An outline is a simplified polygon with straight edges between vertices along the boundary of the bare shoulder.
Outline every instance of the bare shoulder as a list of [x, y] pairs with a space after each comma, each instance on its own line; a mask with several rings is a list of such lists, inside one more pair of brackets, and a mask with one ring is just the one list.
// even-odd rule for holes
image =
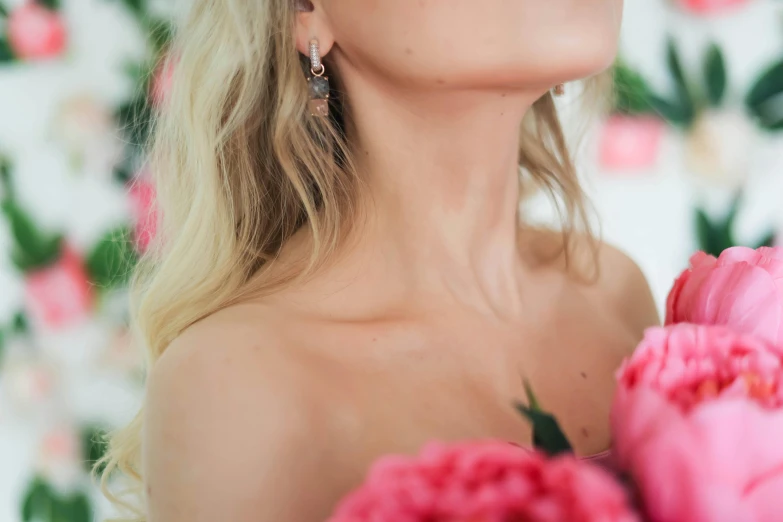
[[544, 260], [545, 263], [559, 266], [563, 270], [572, 270], [588, 280], [591, 291], [607, 306], [614, 310], [618, 317], [633, 330], [634, 334], [640, 337], [646, 328], [660, 323], [657, 307], [645, 276], [637, 264], [626, 254], [619, 249], [607, 243], [598, 241], [584, 235], [574, 236], [568, 268], [566, 268], [562, 235], [556, 231], [537, 229], [528, 232], [528, 244], [532, 246], [536, 260]]
[[[306, 370], [285, 351], [290, 349], [274, 327], [264, 323], [253, 309], [239, 307], [225, 310], [194, 325], [177, 338], [150, 371], [144, 421], [143, 458], [150, 521], [189, 522], [228, 520], [239, 522], [273, 520], [281, 522], [324, 518], [330, 497], [327, 485], [314, 483], [320, 470], [331, 468], [330, 456], [334, 451], [329, 425], [314, 390], [306, 385]], [[300, 487], [308, 488], [309, 503], [297, 500]]]
[[639, 266], [626, 254], [619, 249], [606, 243], [598, 243], [598, 268], [596, 286], [601, 295], [605, 298], [608, 305], [613, 307], [626, 324], [640, 337], [646, 328], [659, 324], [660, 320], [656, 304], [646, 278]]

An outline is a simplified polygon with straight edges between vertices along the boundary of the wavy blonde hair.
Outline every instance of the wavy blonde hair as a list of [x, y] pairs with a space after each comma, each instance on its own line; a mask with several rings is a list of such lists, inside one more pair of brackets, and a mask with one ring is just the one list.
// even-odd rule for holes
[[[310, 117], [307, 110], [308, 94], [302, 59], [294, 46], [295, 1], [289, 0], [195, 0], [175, 39], [170, 55], [177, 57], [173, 90], [165, 111], [157, 121], [151, 153], [160, 219], [157, 239], [137, 271], [132, 290], [133, 328], [147, 350], [147, 365], [154, 365], [169, 344], [192, 324], [248, 295], [277, 291], [290, 280], [272, 274], [268, 267], [296, 231], [306, 226], [311, 237], [309, 263], [289, 273], [290, 278], [314, 271], [334, 253], [345, 235], [345, 225], [355, 216], [361, 179], [354, 167], [343, 124], [351, 116], [343, 99], [332, 100], [335, 116], [329, 119]], [[550, 93], [539, 99], [524, 120], [519, 159], [522, 172], [558, 200], [563, 217], [564, 246], [577, 224], [588, 224], [583, 196]], [[130, 480], [130, 489], [122, 493], [142, 494], [142, 478], [140, 462], [142, 415], [141, 411], [128, 426], [112, 435], [102, 478], [103, 491], [116, 503], [131, 509], [135, 520], [145, 520], [136, 500], [109, 492], [109, 478], [119, 472]]]

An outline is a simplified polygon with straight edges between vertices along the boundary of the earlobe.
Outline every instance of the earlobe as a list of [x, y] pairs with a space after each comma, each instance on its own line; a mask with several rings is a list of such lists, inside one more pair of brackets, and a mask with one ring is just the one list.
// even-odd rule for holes
[[309, 0], [297, 0], [296, 27], [296, 46], [298, 51], [305, 56], [309, 56], [310, 50], [310, 42], [314, 39], [319, 42], [320, 51], [322, 56], [326, 56], [331, 49], [334, 43], [334, 39], [333, 34], [329, 27], [320, 2], [313, 2]]

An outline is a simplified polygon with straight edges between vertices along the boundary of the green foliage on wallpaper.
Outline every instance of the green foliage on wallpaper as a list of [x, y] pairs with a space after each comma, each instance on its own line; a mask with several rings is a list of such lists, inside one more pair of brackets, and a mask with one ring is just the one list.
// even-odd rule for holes
[[728, 80], [727, 76], [725, 59], [721, 50], [716, 44], [712, 44], [707, 53], [704, 63], [704, 75], [707, 99], [710, 105], [714, 107], [720, 106], [723, 101], [726, 92]]
[[15, 57], [12, 49], [10, 43], [7, 38], [0, 36], [0, 63], [14, 61]]
[[60, 9], [61, 5], [61, 4], [60, 0], [36, 0], [39, 4], [51, 10], [56, 11]]
[[695, 101], [686, 79], [679, 52], [674, 41], [670, 38], [667, 44], [667, 51], [666, 56], [668, 69], [673, 82], [673, 97], [667, 98], [651, 95], [651, 102], [655, 111], [665, 119], [676, 125], [686, 127], [692, 123], [696, 114], [696, 108]]
[[774, 230], [769, 231], [754, 243], [749, 245], [745, 245], [737, 240], [734, 232], [735, 224], [741, 205], [741, 196], [737, 195], [734, 199], [727, 213], [722, 218], [711, 219], [703, 209], [697, 208], [695, 212], [695, 224], [698, 248], [706, 253], [717, 256], [726, 249], [736, 246], [749, 246], [753, 248], [773, 245], [776, 237]]
[[2, 205], [2, 211], [7, 218], [11, 228], [12, 236], [12, 245], [11, 258], [14, 265], [24, 273], [48, 267], [55, 263], [60, 258], [62, 247], [62, 236], [57, 234], [48, 234], [37, 228], [34, 222], [26, 212], [12, 201], [4, 201]]
[[761, 127], [770, 131], [783, 130], [783, 58], [765, 70], [754, 83], [745, 99], [745, 103], [750, 113], [758, 122]]
[[20, 206], [16, 200], [11, 179], [11, 165], [6, 159], [0, 158], [0, 189], [2, 189], [2, 200], [0, 200], [0, 210], [6, 217], [10, 228], [12, 239], [11, 259], [14, 265], [22, 272], [26, 272], [47, 267], [56, 262], [60, 255], [63, 236], [56, 234], [49, 234], [38, 228], [30, 215]]
[[137, 261], [137, 255], [133, 244], [130, 228], [122, 226], [109, 231], [103, 236], [88, 254], [85, 261], [90, 281], [98, 287], [106, 289], [121, 287], [126, 285]]
[[36, 478], [29, 486], [26, 492], [22, 503], [21, 514], [23, 522], [92, 522], [93, 518], [92, 508], [88, 497], [84, 492], [78, 491], [67, 495], [57, 492], [46, 482], [40, 478]]
[[623, 63], [619, 63], [615, 76], [615, 86], [618, 93], [618, 111], [630, 113], [653, 112], [675, 125], [685, 128], [690, 127], [700, 112], [707, 107], [718, 107], [724, 102], [728, 88], [728, 76], [726, 62], [722, 51], [717, 44], [711, 44], [704, 57], [701, 69], [701, 78], [697, 81], [690, 80], [683, 65], [679, 50], [674, 40], [670, 38], [667, 43], [666, 56], [666, 64], [672, 83], [672, 92], [665, 96], [655, 93], [645, 82], [641, 75], [628, 69]]
[[[101, 460], [108, 450], [108, 445], [107, 430], [99, 426], [91, 425], [84, 428], [81, 433], [82, 453], [84, 456], [85, 471], [92, 472], [95, 465]], [[101, 474], [106, 466], [101, 466], [94, 471]]]
[[618, 60], [613, 70], [614, 78], [615, 110], [621, 114], [632, 115], [639, 115], [653, 112], [653, 108], [650, 101], [651, 91], [641, 74], [631, 68], [621, 60]]

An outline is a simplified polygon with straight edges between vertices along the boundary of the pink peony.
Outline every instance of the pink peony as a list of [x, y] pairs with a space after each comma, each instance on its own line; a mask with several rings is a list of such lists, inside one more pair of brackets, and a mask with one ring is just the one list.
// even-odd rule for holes
[[674, 3], [685, 10], [696, 14], [707, 15], [721, 12], [729, 8], [741, 6], [749, 3], [752, 0], [674, 0]]
[[33, 1], [28, 1], [12, 11], [8, 19], [8, 37], [12, 50], [17, 57], [26, 60], [46, 59], [58, 56], [63, 52], [66, 44], [66, 30], [63, 22], [59, 14], [44, 7]]
[[379, 460], [373, 467], [364, 485], [343, 500], [329, 522], [502, 522], [507, 521], [544, 522], [589, 522], [638, 521], [637, 517], [630, 510], [623, 490], [610, 476], [600, 469], [571, 457], [562, 457], [550, 460], [539, 454], [502, 442], [485, 441], [452, 445], [430, 444], [416, 457], [389, 457]]
[[599, 162], [603, 168], [611, 170], [636, 170], [649, 168], [654, 166], [658, 157], [662, 139], [665, 131], [665, 125], [659, 118], [645, 117], [634, 117], [615, 115], [606, 122], [601, 135], [599, 147]]
[[666, 324], [685, 322], [700, 324], [726, 325], [740, 332], [756, 334], [772, 342], [783, 345], [783, 248], [762, 247], [756, 250], [743, 247], [734, 247], [724, 251], [717, 259], [702, 252], [695, 254], [691, 259], [691, 268], [682, 273], [675, 283], [667, 299]]
[[152, 182], [146, 179], [146, 177], [140, 177], [132, 186], [129, 194], [131, 203], [132, 213], [135, 224], [135, 229], [134, 234], [138, 250], [142, 252], [146, 251], [157, 232], [157, 214], [154, 203], [155, 199], [155, 190]]
[[783, 386], [783, 350], [758, 338], [733, 332], [723, 327], [681, 324], [648, 330], [637, 351], [618, 372], [618, 386], [611, 414], [616, 463], [635, 480], [652, 522], [719, 522], [724, 521], [771, 522], [779, 519], [776, 497], [783, 495], [783, 445], [779, 442], [783, 432]]
[[93, 300], [92, 288], [89, 282], [87, 274], [81, 260], [74, 252], [66, 249], [61, 259], [54, 265], [26, 275], [26, 303], [31, 317], [35, 323], [44, 325], [51, 328], [58, 328], [77, 321], [87, 315]]

